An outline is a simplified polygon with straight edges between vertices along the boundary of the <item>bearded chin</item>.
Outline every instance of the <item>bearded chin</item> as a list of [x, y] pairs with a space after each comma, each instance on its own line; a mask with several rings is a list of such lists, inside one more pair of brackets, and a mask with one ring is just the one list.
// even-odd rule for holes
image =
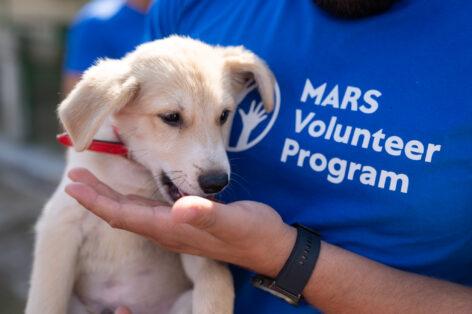
[[395, 3], [400, 0], [313, 0], [320, 8], [337, 17], [349, 19], [361, 18], [381, 13], [387, 11]]

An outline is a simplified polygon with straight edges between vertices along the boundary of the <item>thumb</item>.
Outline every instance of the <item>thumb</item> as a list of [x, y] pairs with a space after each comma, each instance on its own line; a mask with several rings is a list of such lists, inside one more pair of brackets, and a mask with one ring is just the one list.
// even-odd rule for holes
[[237, 208], [233, 208], [232, 206], [214, 202], [204, 198], [195, 196], [187, 196], [179, 199], [172, 207], [172, 218], [177, 223], [183, 223], [191, 225], [197, 228], [219, 236], [222, 236], [226, 234], [231, 234], [233, 229], [236, 229], [241, 219], [241, 213], [238, 212]]
[[121, 306], [119, 307], [115, 310], [114, 314], [132, 314], [131, 309], [130, 311], [127, 307]]

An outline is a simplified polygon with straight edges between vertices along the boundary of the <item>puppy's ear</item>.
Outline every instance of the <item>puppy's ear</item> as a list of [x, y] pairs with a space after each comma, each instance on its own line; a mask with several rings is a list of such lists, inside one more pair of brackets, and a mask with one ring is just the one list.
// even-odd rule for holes
[[237, 47], [233, 47], [223, 48], [223, 52], [225, 60], [225, 65], [229, 72], [231, 77], [231, 84], [236, 93], [243, 93], [251, 81], [255, 80], [266, 111], [271, 112], [274, 106], [274, 86], [275, 82], [274, 75], [264, 61], [254, 54], [241, 46]]
[[76, 150], [81, 151], [85, 150], [90, 144], [94, 136], [107, 117], [111, 114], [120, 110], [134, 98], [137, 93], [139, 87], [136, 79], [130, 75], [130, 69], [126, 62], [121, 60], [117, 60], [105, 59], [100, 61], [94, 66], [87, 70], [80, 81], [63, 102], [59, 105], [58, 112], [59, 117], [65, 129], [70, 136]]

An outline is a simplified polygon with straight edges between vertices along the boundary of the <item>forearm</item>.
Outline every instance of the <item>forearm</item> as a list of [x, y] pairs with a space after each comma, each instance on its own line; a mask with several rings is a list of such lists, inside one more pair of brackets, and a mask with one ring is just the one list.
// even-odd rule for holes
[[343, 312], [359, 313], [472, 313], [472, 289], [452, 283], [401, 271], [375, 262], [332, 245], [323, 242], [317, 264], [308, 284], [304, 291], [304, 295], [308, 302], [325, 312], [345, 313]]
[[[310, 304], [326, 313], [472, 313], [472, 288], [415, 274], [402, 271], [386, 266], [322, 241], [319, 257], [312, 275], [303, 292], [304, 297]], [[255, 267], [255, 271], [271, 277], [276, 277], [286, 260], [295, 242], [296, 232], [294, 228], [287, 226], [289, 231], [285, 231], [280, 237], [272, 251], [273, 260], [270, 264], [261, 268]]]

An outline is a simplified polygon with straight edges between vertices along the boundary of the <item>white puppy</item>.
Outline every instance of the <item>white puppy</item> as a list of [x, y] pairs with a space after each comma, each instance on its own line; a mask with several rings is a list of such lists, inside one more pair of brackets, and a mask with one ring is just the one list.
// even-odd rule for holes
[[[273, 104], [273, 75], [263, 61], [243, 47], [214, 47], [192, 39], [174, 36], [142, 45], [121, 60], [102, 60], [88, 70], [75, 88], [59, 107], [59, 116], [74, 145], [75, 151], [69, 149], [67, 170], [73, 167], [86, 167], [114, 189], [124, 194], [135, 194], [172, 203], [184, 194], [208, 196], [220, 191], [228, 183], [230, 168], [225, 150], [231, 119], [240, 95], [251, 80], [255, 80], [267, 111], [271, 111]], [[65, 175], [57, 190], [45, 207], [36, 227], [36, 239], [32, 277], [26, 312], [44, 314], [85, 313], [112, 313], [120, 304], [129, 307], [134, 314], [149, 313], [203, 313], [216, 314], [232, 312], [234, 295], [231, 275], [225, 265], [204, 258], [167, 252], [150, 240], [128, 232], [112, 228], [82, 207], [64, 192], [65, 185], [70, 181]], [[127, 157], [94, 152], [86, 150], [94, 139], [123, 142], [130, 151]]]

